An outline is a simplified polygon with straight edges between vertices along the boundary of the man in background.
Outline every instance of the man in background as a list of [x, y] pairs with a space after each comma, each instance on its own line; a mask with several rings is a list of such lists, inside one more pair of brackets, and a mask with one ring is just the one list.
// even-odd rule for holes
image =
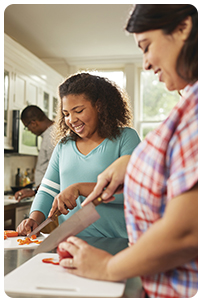
[[47, 168], [53, 149], [53, 145], [52, 141], [51, 134], [53, 127], [53, 121], [49, 119], [41, 109], [37, 106], [33, 105], [29, 105], [22, 111], [21, 116], [21, 120], [26, 128], [30, 131], [37, 136], [41, 136], [42, 140], [41, 147], [39, 152], [34, 176], [35, 180], [35, 187], [32, 189], [22, 189], [15, 193], [15, 198], [19, 201], [24, 198], [33, 196], [36, 194]]

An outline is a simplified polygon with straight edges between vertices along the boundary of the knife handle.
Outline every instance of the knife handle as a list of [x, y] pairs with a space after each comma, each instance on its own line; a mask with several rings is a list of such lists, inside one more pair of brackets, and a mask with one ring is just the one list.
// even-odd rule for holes
[[103, 200], [101, 196], [101, 195], [97, 197], [97, 198], [92, 201], [92, 203], [96, 206], [103, 202]]
[[55, 221], [56, 218], [61, 215], [61, 213], [58, 208], [57, 208], [55, 212], [53, 214], [51, 218], [53, 222], [54, 221]]

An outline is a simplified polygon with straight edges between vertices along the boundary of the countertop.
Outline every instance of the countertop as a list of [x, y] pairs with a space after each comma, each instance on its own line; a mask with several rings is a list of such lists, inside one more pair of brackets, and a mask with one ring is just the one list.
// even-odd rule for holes
[[[33, 257], [33, 253], [34, 249], [18, 249], [14, 250], [4, 250], [4, 275], [8, 274], [9, 273], [27, 261], [32, 257]], [[96, 247], [107, 251], [113, 255], [122, 250], [128, 246], [128, 241], [127, 239], [117, 238], [104, 238], [89, 237], [85, 238], [82, 238], [90, 244]], [[142, 293], [142, 285], [141, 281], [139, 277], [135, 277], [127, 280], [123, 298], [137, 298], [141, 297]], [[51, 251], [51, 252], [55, 253], [56, 251], [55, 250]]]
[[33, 202], [34, 198], [34, 197], [25, 198], [23, 199], [19, 202], [16, 200], [15, 199], [14, 195], [4, 195], [4, 209], [11, 209], [19, 207], [24, 206]]

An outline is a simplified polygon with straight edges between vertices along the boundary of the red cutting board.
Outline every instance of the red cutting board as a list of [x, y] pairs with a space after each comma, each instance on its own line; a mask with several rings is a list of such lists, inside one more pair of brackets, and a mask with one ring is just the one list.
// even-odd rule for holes
[[6, 294], [11, 297], [100, 297], [122, 297], [125, 287], [125, 282], [113, 282], [93, 280], [80, 277], [67, 273], [65, 269], [59, 265], [47, 264], [42, 262], [42, 259], [51, 257], [58, 261], [58, 255], [54, 253], [40, 253], [32, 258], [22, 265], [7, 275], [5, 276], [4, 285], [4, 289]]

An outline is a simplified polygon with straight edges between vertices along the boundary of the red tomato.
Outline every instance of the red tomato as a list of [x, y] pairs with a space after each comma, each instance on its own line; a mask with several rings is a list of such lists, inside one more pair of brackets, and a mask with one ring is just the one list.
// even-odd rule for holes
[[73, 258], [73, 256], [67, 251], [63, 249], [60, 249], [58, 245], [57, 250], [57, 252], [59, 256], [59, 261], [60, 261], [65, 258]]

